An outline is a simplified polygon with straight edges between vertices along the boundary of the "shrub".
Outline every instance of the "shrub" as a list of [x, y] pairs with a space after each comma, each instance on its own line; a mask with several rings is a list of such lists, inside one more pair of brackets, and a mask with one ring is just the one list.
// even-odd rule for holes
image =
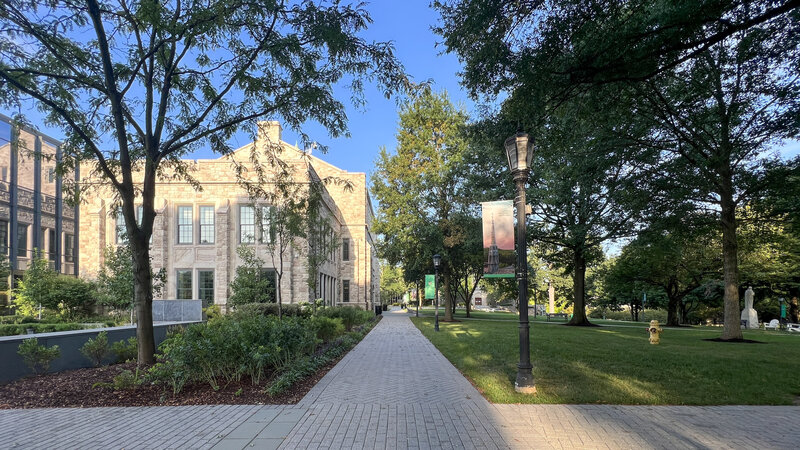
[[140, 371], [137, 366], [135, 373], [130, 370], [124, 370], [117, 375], [113, 379], [112, 386], [114, 390], [127, 390], [132, 388], [141, 383], [140, 375]]
[[311, 325], [316, 331], [316, 337], [326, 343], [344, 332], [344, 326], [341, 319], [319, 316], [312, 318]]
[[111, 351], [117, 356], [117, 362], [124, 362], [138, 359], [138, 342], [136, 336], [130, 338], [126, 341], [117, 341], [112, 344]]
[[20, 282], [13, 302], [22, 315], [33, 316], [38, 312], [39, 305], [54, 311], [58, 310], [63, 315], [67, 317], [78, 317], [89, 313], [95, 303], [95, 289], [93, 284], [72, 276], [60, 275], [50, 268], [48, 260], [43, 258], [37, 252], [33, 261]]
[[147, 376], [154, 382], [171, 386], [174, 394], [179, 393], [188, 382], [206, 382], [216, 390], [221, 384], [240, 380], [243, 375], [249, 375], [253, 383], [258, 384], [265, 372], [285, 367], [300, 358], [313, 352], [317, 342], [315, 329], [310, 325], [310, 321], [289, 317], [279, 320], [274, 317], [258, 315], [245, 316], [225, 316], [217, 320], [201, 324], [190, 325], [183, 332], [171, 334], [159, 347], [162, 355]]
[[[243, 318], [254, 316], [278, 316], [278, 303], [247, 303], [236, 307], [234, 314], [236, 317]], [[282, 304], [282, 315], [285, 317], [308, 317], [310, 314], [310, 310], [303, 308], [298, 304]]]
[[24, 362], [34, 373], [39, 374], [46, 373], [49, 369], [50, 363], [60, 356], [60, 348], [56, 345], [49, 347], [38, 344], [38, 339], [37, 338], [26, 339], [18, 346], [18, 354], [22, 357]]
[[279, 394], [285, 391], [293, 385], [304, 378], [311, 375], [340, 356], [348, 351], [358, 343], [369, 331], [374, 324], [364, 325], [361, 330], [344, 335], [334, 341], [323, 351], [315, 355], [302, 358], [277, 377], [265, 390], [269, 395], [274, 396]]
[[80, 348], [80, 352], [96, 367], [99, 367], [105, 359], [109, 356], [111, 350], [108, 343], [107, 332], [102, 330], [94, 339], [88, 339], [86, 343]]
[[203, 313], [205, 314], [207, 320], [214, 320], [222, 316], [221, 309], [219, 305], [213, 304], [203, 309]]
[[0, 325], [0, 336], [5, 336], [22, 335], [27, 334], [27, 329], [32, 329], [36, 333], [40, 333], [64, 331], [80, 330], [85, 328], [82, 324], [72, 323], [58, 323], [54, 324], [44, 323], [26, 323], [24, 324], [12, 324]]
[[359, 325], [364, 323], [371, 319], [374, 315], [372, 312], [363, 310], [350, 306], [344, 307], [330, 307], [319, 310], [318, 315], [326, 317], [337, 318], [341, 319], [345, 328], [349, 333], [355, 325]]

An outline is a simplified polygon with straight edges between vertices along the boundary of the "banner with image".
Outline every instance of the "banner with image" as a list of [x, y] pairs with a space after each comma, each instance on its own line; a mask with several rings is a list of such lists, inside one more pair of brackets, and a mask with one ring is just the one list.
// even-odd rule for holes
[[516, 257], [515, 252], [513, 206], [513, 201], [509, 200], [498, 201], [481, 203], [482, 209], [483, 242], [484, 256], [484, 278], [513, 278], [515, 274], [515, 265]]

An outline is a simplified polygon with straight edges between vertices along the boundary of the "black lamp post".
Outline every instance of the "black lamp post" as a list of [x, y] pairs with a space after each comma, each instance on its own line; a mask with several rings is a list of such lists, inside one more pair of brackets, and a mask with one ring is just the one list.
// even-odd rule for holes
[[438, 281], [438, 273], [441, 262], [441, 255], [437, 254], [433, 256], [433, 260], [435, 271], [435, 331], [439, 332], [439, 315], [438, 310], [439, 304]]
[[536, 389], [532, 375], [532, 365], [530, 359], [530, 349], [529, 344], [530, 328], [528, 316], [528, 290], [526, 224], [526, 206], [525, 190], [533, 154], [533, 144], [526, 133], [518, 132], [517, 134], [508, 138], [504, 144], [510, 169], [516, 186], [516, 195], [515, 204], [517, 220], [516, 238], [517, 248], [517, 269], [519, 316], [519, 346], [520, 352], [517, 375], [515, 385], [515, 391], [522, 393], [535, 393]]

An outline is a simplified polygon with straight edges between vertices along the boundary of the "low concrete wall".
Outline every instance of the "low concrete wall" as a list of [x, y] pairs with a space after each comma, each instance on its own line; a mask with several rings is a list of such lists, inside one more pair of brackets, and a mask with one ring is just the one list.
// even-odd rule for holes
[[169, 321], [202, 321], [202, 300], [153, 300], [153, 304], [152, 309], [154, 322]]
[[[136, 328], [132, 325], [127, 326], [71, 331], [0, 337], [0, 383], [4, 383], [21, 378], [32, 373], [17, 352], [19, 346], [24, 339], [37, 338], [40, 345], [50, 346], [58, 345], [61, 352], [60, 357], [54, 360], [51, 364], [49, 372], [56, 372], [87, 367], [91, 367], [91, 362], [78, 350], [91, 338], [95, 338], [101, 331], [107, 331], [109, 346], [115, 342], [125, 340], [136, 335]], [[175, 325], [184, 326], [194, 322], [167, 322], [154, 324], [154, 334], [157, 346], [165, 339], [168, 328]], [[112, 354], [105, 363], [115, 362], [116, 357]]]

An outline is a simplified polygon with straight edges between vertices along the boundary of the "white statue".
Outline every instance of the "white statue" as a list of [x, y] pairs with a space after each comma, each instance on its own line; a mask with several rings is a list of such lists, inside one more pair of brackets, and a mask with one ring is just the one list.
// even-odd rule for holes
[[747, 329], [757, 329], [759, 325], [757, 313], [753, 308], [754, 292], [750, 286], [745, 293], [745, 305], [743, 310], [741, 314], [741, 320], [747, 321]]

